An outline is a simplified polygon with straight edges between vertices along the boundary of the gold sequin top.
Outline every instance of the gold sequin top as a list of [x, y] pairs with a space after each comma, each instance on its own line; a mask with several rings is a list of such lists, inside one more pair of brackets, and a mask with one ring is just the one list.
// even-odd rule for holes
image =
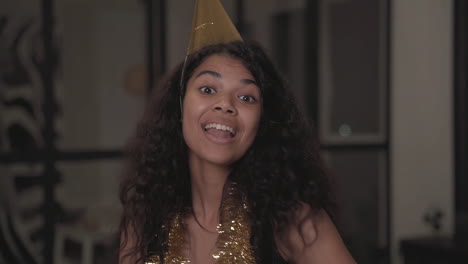
[[[220, 223], [217, 227], [218, 237], [216, 244], [216, 249], [212, 255], [214, 263], [221, 264], [255, 264], [254, 252], [250, 243], [251, 231], [248, 214], [249, 210], [245, 196], [238, 191], [235, 183], [230, 183], [222, 203], [220, 215]], [[168, 235], [168, 250], [164, 254], [165, 263], [176, 264], [182, 264], [191, 263], [190, 260], [183, 256], [182, 249], [187, 243], [185, 236], [186, 227], [182, 215], [177, 215], [172, 221]], [[159, 256], [150, 256], [145, 264], [161, 264]]]

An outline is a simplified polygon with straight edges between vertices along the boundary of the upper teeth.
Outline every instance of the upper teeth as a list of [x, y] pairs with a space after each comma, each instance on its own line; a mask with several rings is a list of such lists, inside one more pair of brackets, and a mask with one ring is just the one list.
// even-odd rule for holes
[[205, 129], [214, 128], [220, 130], [228, 131], [232, 133], [234, 133], [234, 129], [231, 127], [219, 124], [214, 123], [210, 123], [210, 124], [205, 125]]

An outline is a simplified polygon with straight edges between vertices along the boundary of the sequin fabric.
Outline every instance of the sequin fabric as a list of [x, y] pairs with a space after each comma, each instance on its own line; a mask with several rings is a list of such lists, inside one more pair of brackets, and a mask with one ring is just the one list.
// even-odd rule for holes
[[[212, 256], [215, 264], [254, 264], [256, 263], [252, 247], [250, 243], [251, 231], [248, 215], [249, 210], [245, 196], [238, 191], [236, 183], [230, 183], [228, 187], [222, 204], [220, 216], [221, 220], [217, 227], [218, 237], [216, 244], [216, 248]], [[174, 219], [171, 224], [170, 230], [168, 236], [168, 250], [164, 253], [165, 263], [175, 264], [176, 263], [182, 264], [191, 263], [189, 259], [185, 258], [182, 254], [183, 249], [187, 244], [185, 237], [185, 224], [182, 216], [178, 215]], [[160, 264], [159, 256], [151, 256], [145, 264]]]

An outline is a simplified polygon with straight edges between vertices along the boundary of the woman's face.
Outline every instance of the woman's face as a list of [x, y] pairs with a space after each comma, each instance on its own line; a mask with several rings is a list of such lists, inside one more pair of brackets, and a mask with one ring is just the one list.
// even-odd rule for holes
[[189, 149], [189, 158], [222, 166], [230, 166], [244, 155], [255, 139], [262, 111], [262, 100], [260, 90], [253, 77], [240, 60], [224, 55], [212, 55], [207, 58], [196, 68], [188, 81], [185, 96], [183, 102], [182, 125], [184, 139]]

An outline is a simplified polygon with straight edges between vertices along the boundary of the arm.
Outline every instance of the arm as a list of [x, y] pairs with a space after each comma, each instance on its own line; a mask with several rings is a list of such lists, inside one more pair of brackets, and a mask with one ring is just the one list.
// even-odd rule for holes
[[337, 231], [335, 226], [326, 212], [322, 210], [315, 212], [307, 204], [303, 204], [294, 214], [294, 218], [289, 225], [275, 235], [276, 244], [279, 252], [285, 260], [291, 263], [298, 264], [305, 264], [309, 263], [322, 264], [356, 264]]

